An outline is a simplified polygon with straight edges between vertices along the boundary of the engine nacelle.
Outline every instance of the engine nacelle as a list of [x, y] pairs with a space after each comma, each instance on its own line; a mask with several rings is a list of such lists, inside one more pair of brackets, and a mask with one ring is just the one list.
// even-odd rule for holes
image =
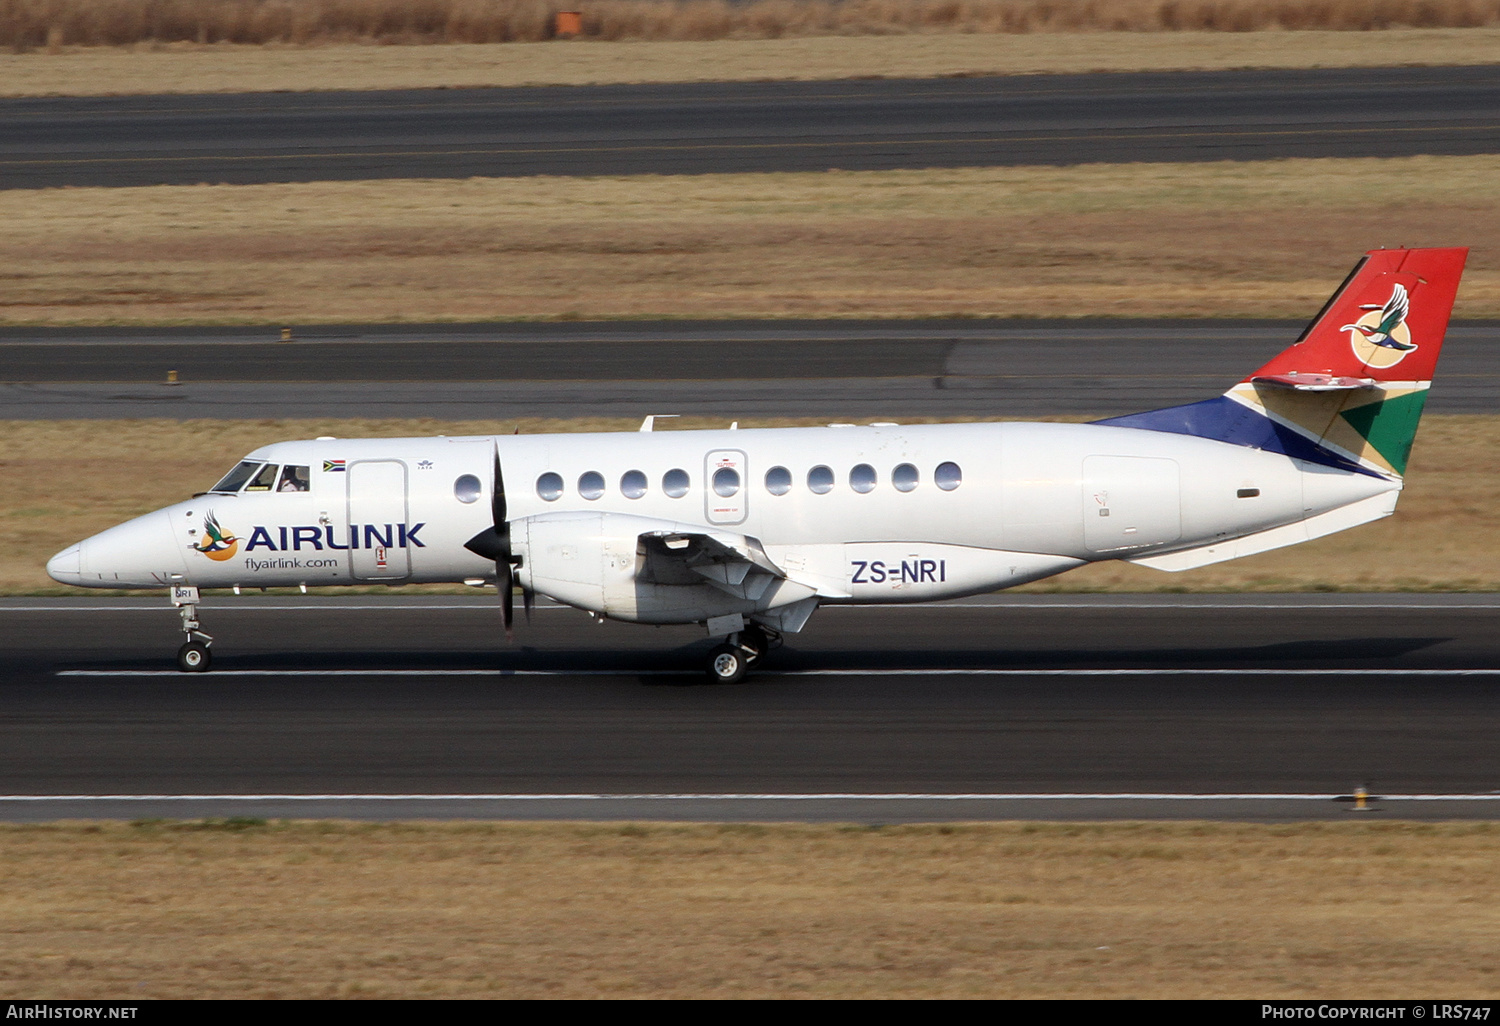
[[[763, 614], [813, 598], [815, 589], [784, 579], [761, 553], [757, 542], [742, 536], [709, 534], [704, 528], [629, 514], [578, 511], [542, 514], [511, 522], [512, 545], [522, 558], [517, 575], [520, 584], [557, 601], [619, 620], [649, 623], [690, 623], [732, 613]], [[723, 557], [730, 549], [745, 553], [747, 558]]]

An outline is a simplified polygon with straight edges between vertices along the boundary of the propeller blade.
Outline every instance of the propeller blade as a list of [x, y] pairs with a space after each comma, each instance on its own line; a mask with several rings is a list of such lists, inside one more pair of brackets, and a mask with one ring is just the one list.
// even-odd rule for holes
[[508, 641], [513, 641], [513, 593], [514, 583], [506, 497], [503, 481], [503, 473], [497, 444], [493, 454], [492, 519], [495, 545], [493, 558], [496, 564], [496, 581], [501, 600], [502, 621]]
[[496, 565], [497, 577], [497, 586], [500, 592], [502, 611], [502, 620], [506, 633], [508, 641], [513, 641], [513, 592], [514, 584], [512, 567], [509, 561], [497, 561]]
[[513, 641], [513, 603], [514, 575], [506, 497], [499, 451], [496, 444], [494, 451], [492, 502], [493, 529], [496, 535], [497, 551], [495, 556], [498, 586], [501, 595], [502, 619], [508, 641]]
[[492, 497], [492, 521], [497, 531], [505, 538], [507, 553], [509, 549], [509, 528], [507, 514], [507, 506], [500, 459], [497, 445], [494, 452], [493, 484]]
[[[512, 553], [506, 500], [501, 465], [497, 446], [494, 453], [493, 482], [491, 506], [492, 524], [466, 542], [464, 547], [479, 556], [494, 561], [496, 568], [496, 583], [501, 599], [502, 620], [508, 639], [513, 640], [514, 565], [517, 561]], [[526, 606], [529, 620], [530, 603]]]

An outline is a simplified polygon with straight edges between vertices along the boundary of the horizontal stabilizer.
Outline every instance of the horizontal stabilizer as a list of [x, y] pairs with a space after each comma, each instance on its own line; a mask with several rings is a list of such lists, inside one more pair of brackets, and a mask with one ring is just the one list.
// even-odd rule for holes
[[1400, 492], [1391, 491], [1372, 496], [1351, 504], [1304, 520], [1233, 539], [1171, 553], [1127, 560], [1132, 563], [1167, 572], [1179, 572], [1293, 545], [1384, 518], [1394, 512]]
[[1373, 379], [1293, 371], [1280, 374], [1256, 375], [1250, 379], [1252, 384], [1264, 385], [1287, 388], [1299, 391], [1319, 392], [1374, 388], [1379, 384]]

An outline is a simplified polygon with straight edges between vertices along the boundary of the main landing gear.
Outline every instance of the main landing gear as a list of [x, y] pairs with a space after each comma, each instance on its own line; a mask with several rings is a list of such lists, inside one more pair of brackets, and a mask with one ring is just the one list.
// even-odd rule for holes
[[774, 630], [752, 623], [736, 633], [729, 635], [726, 642], [715, 647], [709, 652], [707, 672], [711, 680], [717, 683], [732, 684], [742, 680], [750, 668], [756, 665], [774, 648], [781, 645], [781, 634]]
[[184, 672], [207, 672], [212, 662], [210, 648], [213, 638], [201, 630], [195, 607], [200, 601], [199, 589], [194, 586], [174, 586], [171, 590], [171, 602], [178, 610], [182, 620], [182, 629], [188, 639], [179, 649], [177, 659], [180, 670]]

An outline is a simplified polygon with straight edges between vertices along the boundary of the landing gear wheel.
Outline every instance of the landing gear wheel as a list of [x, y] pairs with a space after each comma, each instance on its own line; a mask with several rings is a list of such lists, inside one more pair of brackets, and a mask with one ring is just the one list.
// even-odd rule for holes
[[716, 647], [710, 652], [707, 669], [710, 679], [717, 683], [732, 684], [742, 680], [748, 669], [748, 660], [744, 652], [739, 647], [729, 644], [723, 644]]
[[209, 670], [211, 663], [211, 654], [208, 646], [196, 641], [189, 641], [180, 648], [178, 654], [178, 666], [184, 672], [205, 672]]
[[197, 606], [200, 601], [200, 590], [194, 585], [173, 585], [169, 592], [171, 601], [181, 617], [183, 631], [186, 636], [186, 642], [178, 651], [178, 665], [182, 672], [206, 672], [212, 663], [209, 647], [213, 640], [211, 636], [203, 632], [197, 616]]

